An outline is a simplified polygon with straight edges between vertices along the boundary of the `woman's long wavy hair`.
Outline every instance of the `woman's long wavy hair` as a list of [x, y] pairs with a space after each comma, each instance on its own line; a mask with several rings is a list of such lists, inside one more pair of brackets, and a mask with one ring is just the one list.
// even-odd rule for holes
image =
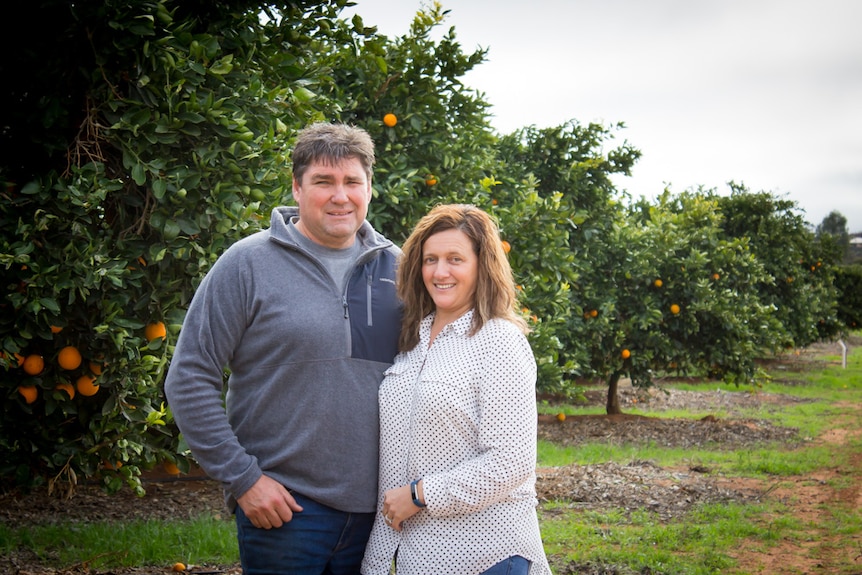
[[436, 309], [433, 300], [425, 287], [422, 276], [423, 248], [427, 239], [434, 234], [453, 229], [461, 230], [471, 241], [474, 251], [478, 258], [478, 270], [471, 335], [475, 334], [489, 319], [500, 318], [513, 322], [525, 333], [529, 331], [526, 322], [518, 313], [516, 292], [512, 271], [506, 254], [503, 249], [497, 225], [488, 214], [475, 206], [466, 204], [447, 204], [436, 206], [419, 221], [403, 246], [397, 277], [397, 292], [404, 305], [404, 310], [399, 345], [399, 351], [407, 351], [414, 348], [419, 342], [419, 326], [423, 318]]

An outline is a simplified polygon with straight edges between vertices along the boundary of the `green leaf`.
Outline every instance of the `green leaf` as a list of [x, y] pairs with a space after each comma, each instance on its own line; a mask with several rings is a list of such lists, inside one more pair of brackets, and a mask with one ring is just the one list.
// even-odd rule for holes
[[175, 222], [171, 220], [167, 220], [164, 224], [163, 233], [164, 237], [167, 241], [171, 241], [175, 239], [180, 235], [181, 229], [179, 225]]
[[221, 75], [225, 75], [229, 73], [233, 70], [233, 66], [232, 61], [234, 56], [230, 54], [216, 61], [210, 66], [209, 70], [212, 74]]
[[40, 302], [43, 307], [54, 313], [60, 313], [61, 309], [59, 305], [55, 299], [51, 298], [40, 298]]
[[137, 185], [144, 185], [146, 182], [146, 175], [145, 171], [144, 166], [140, 164], [135, 164], [132, 168], [131, 174], [133, 179]]

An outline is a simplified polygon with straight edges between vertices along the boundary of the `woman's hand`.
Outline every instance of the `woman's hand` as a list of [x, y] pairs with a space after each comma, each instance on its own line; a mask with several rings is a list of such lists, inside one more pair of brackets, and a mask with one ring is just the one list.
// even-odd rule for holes
[[416, 506], [413, 502], [410, 485], [403, 486], [386, 491], [384, 495], [383, 506], [381, 512], [387, 524], [397, 531], [402, 531], [402, 522], [411, 517], [422, 509]]

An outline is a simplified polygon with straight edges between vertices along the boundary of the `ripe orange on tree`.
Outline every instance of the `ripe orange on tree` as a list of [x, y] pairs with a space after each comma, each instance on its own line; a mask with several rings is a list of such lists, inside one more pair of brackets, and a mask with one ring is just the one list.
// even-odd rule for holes
[[164, 323], [160, 321], [148, 323], [145, 329], [145, 336], [148, 341], [152, 341], [157, 338], [164, 338], [166, 335], [166, 328]]
[[631, 354], [630, 350], [626, 349], [623, 349], [621, 352], [621, 357], [624, 359], [628, 359], [631, 355]]
[[60, 390], [66, 392], [70, 399], [74, 398], [75, 394], [75, 389], [70, 383], [66, 382], [62, 382], [55, 386], [55, 390]]
[[50, 329], [53, 334], [57, 334], [61, 332], [62, 332], [63, 328], [62, 326], [50, 325]]
[[671, 304], [670, 309], [671, 313], [675, 315], [680, 313], [681, 309], [679, 305], [677, 304]]
[[657, 289], [658, 288], [662, 287], [663, 283], [663, 281], [659, 278], [657, 278], [656, 280], [655, 278], [654, 285]]
[[66, 346], [60, 350], [57, 359], [59, 366], [66, 370], [73, 370], [78, 368], [82, 362], [82, 357], [78, 349], [73, 346]]
[[383, 123], [388, 127], [394, 127], [397, 123], [397, 118], [395, 114], [391, 113], [386, 113], [383, 118]]
[[511, 250], [511, 246], [509, 242], [505, 240], [501, 240], [501, 244], [504, 252], [508, 254]]
[[590, 317], [595, 318], [598, 316], [598, 310], [594, 309], [592, 309], [589, 313]]
[[21, 396], [25, 399], [26, 403], [31, 404], [37, 400], [38, 396], [38, 389], [34, 386], [18, 386], [17, 390]]
[[22, 366], [25, 372], [30, 375], [39, 375], [44, 369], [44, 360], [42, 356], [37, 354], [31, 354], [25, 358]]
[[89, 368], [92, 374], [97, 375], [95, 376], [101, 375], [103, 368], [102, 364], [95, 362], [90, 362], [89, 364]]
[[438, 182], [437, 178], [433, 175], [430, 174], [426, 176], [425, 182], [429, 187], [432, 186], [436, 185]]
[[166, 459], [163, 463], [163, 467], [166, 473], [173, 475], [180, 475], [181, 471], [176, 464], [172, 461]]
[[96, 378], [90, 375], [84, 374], [79, 377], [76, 382], [76, 390], [83, 396], [87, 396], [87, 397], [95, 395], [99, 390], [99, 386], [95, 384]]

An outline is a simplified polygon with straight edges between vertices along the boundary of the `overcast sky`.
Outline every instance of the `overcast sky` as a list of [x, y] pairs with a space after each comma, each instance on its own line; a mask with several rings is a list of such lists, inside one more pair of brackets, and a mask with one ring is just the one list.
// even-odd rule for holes
[[[502, 134], [529, 125], [548, 128], [572, 119], [584, 124], [596, 121], [608, 126], [624, 121], [626, 127], [607, 145], [614, 146], [626, 140], [643, 153], [630, 178], [615, 179], [616, 185], [636, 197], [653, 198], [667, 186], [676, 193], [701, 185], [727, 195], [727, 181], [743, 182], [751, 191], [766, 191], [796, 202], [808, 222], [816, 226], [833, 209], [846, 216], [850, 233], [862, 232], [862, 0], [442, 0], [443, 7], [451, 11], [436, 38], [453, 26], [465, 53], [488, 47], [487, 61], [463, 78], [466, 85], [483, 92], [491, 107], [493, 127]], [[377, 25], [379, 32], [391, 37], [404, 35], [421, 4], [419, 0], [356, 0], [358, 5], [342, 15], [360, 14], [366, 25]]]

